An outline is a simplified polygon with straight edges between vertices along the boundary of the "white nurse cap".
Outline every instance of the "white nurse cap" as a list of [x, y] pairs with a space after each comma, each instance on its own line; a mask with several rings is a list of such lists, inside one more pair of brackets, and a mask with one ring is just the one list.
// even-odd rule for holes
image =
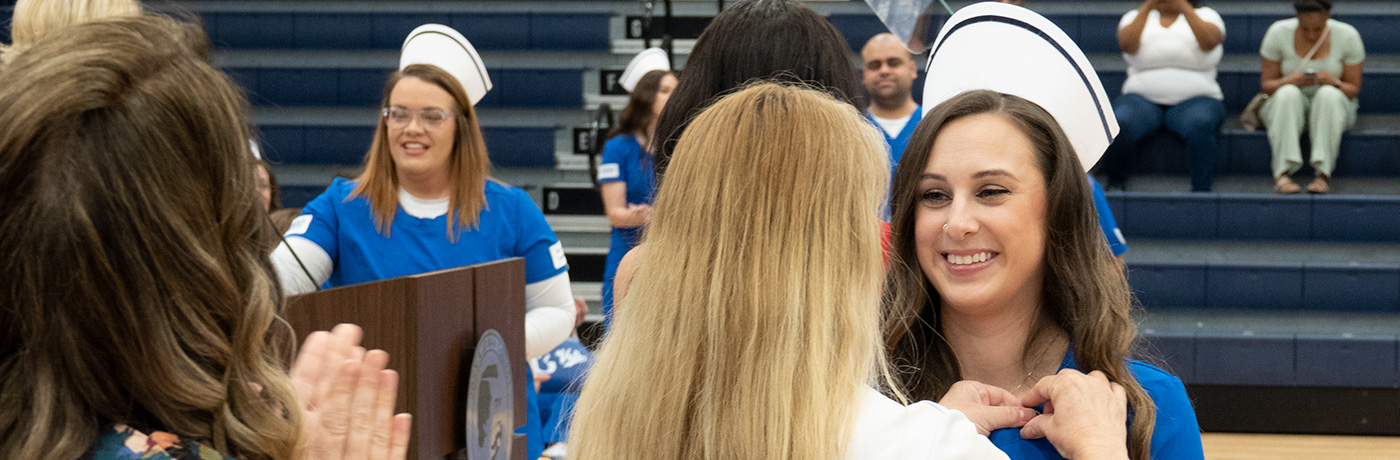
[[969, 90], [984, 89], [1018, 96], [1035, 103], [1052, 115], [1064, 131], [1086, 170], [1096, 164], [1119, 130], [1110, 102], [1096, 73], [1081, 50], [1062, 30], [1040, 15], [1022, 7], [996, 2], [982, 2], [962, 8], [946, 22], [932, 48], [923, 95], [923, 109], [925, 113], [940, 103]]
[[400, 70], [412, 64], [426, 64], [438, 67], [455, 77], [466, 93], [472, 105], [478, 103], [493, 86], [483, 62], [474, 47], [460, 33], [448, 26], [437, 24], [425, 24], [413, 30], [403, 43], [399, 65]]
[[658, 48], [653, 47], [643, 51], [634, 57], [620, 77], [619, 84], [630, 93], [644, 75], [652, 71], [658, 70], [671, 71], [670, 65], [666, 52]]

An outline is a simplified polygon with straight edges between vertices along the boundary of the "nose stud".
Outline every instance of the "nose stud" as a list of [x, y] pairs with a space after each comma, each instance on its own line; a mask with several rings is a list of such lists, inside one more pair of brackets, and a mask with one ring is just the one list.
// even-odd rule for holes
[[946, 233], [948, 225], [948, 224], [944, 223], [946, 224], [943, 224], [942, 228]]

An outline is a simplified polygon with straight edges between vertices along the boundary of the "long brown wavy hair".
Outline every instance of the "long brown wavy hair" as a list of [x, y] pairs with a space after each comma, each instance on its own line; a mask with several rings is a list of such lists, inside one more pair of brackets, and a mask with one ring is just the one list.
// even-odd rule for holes
[[[424, 64], [415, 64], [391, 74], [386, 83], [380, 108], [389, 108], [392, 91], [400, 80], [407, 77], [416, 78], [440, 87], [451, 95], [455, 105], [452, 109], [455, 120], [456, 133], [449, 162], [451, 181], [446, 229], [448, 240], [455, 242], [462, 224], [476, 228], [479, 213], [486, 207], [485, 186], [490, 167], [487, 151], [474, 108], [461, 85], [452, 75], [438, 67]], [[346, 200], [362, 196], [368, 200], [378, 231], [388, 237], [398, 206], [399, 179], [391, 153], [386, 118], [380, 115], [369, 151], [365, 158], [365, 171], [356, 179], [357, 185]]]
[[[697, 117], [680, 141], [670, 179], [663, 183], [645, 236], [647, 248], [579, 399], [568, 452], [570, 460], [713, 459], [843, 459], [861, 393], [884, 373], [878, 309], [881, 278], [879, 211], [889, 170], [881, 136], [853, 107], [817, 90], [764, 83], [724, 97]], [[714, 167], [742, 163], [746, 167]]]
[[[1068, 334], [1078, 368], [1086, 372], [1098, 370], [1125, 387], [1133, 416], [1128, 442], [1131, 459], [1147, 460], [1156, 411], [1151, 399], [1128, 370], [1127, 363], [1138, 330], [1130, 315], [1136, 304], [1123, 272], [1115, 263], [1097, 222], [1092, 193], [1077, 155], [1056, 120], [1040, 106], [1016, 96], [980, 90], [963, 93], [933, 108], [916, 129], [895, 173], [892, 195], [891, 253], [883, 307], [887, 318], [885, 336], [892, 366], [901, 370], [895, 378], [911, 399], [937, 400], [962, 376], [957, 357], [942, 336], [940, 295], [919, 266], [915, 240], [915, 212], [919, 199], [919, 183], [940, 130], [953, 120], [988, 113], [1001, 114], [1017, 126], [1035, 148], [1038, 168], [1046, 180], [1048, 204], [1041, 316]], [[1041, 341], [1032, 336], [1027, 342], [1028, 348]]]
[[82, 24], [50, 37], [17, 57], [0, 76], [0, 255], [0, 415], [0, 458], [76, 459], [96, 441], [101, 426], [116, 423], [164, 431], [211, 445], [228, 456], [250, 459], [287, 459], [294, 455], [300, 433], [300, 412], [286, 372], [293, 331], [277, 316], [282, 300], [268, 257], [259, 248], [268, 227], [255, 191], [244, 97], [226, 77], [191, 55], [178, 41], [182, 26], [167, 18], [133, 17]]

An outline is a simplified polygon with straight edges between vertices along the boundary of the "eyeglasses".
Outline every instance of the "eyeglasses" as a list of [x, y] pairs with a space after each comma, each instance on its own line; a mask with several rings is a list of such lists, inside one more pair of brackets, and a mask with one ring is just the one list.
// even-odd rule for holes
[[419, 125], [429, 129], [438, 128], [441, 124], [453, 115], [450, 112], [439, 109], [424, 109], [415, 113], [414, 111], [405, 108], [395, 107], [390, 108], [383, 108], [381, 114], [386, 120], [387, 125], [392, 128], [399, 129], [407, 127], [415, 117], [419, 120]]

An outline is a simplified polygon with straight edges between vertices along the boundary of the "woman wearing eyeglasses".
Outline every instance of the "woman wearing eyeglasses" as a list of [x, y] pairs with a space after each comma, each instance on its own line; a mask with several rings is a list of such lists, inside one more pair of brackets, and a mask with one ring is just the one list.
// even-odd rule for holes
[[572, 331], [575, 312], [562, 245], [531, 198], [523, 191], [488, 177], [489, 161], [475, 111], [464, 87], [454, 75], [433, 64], [409, 65], [389, 77], [379, 119], [363, 173], [355, 180], [336, 179], [326, 191], [309, 203], [287, 232], [288, 240], [273, 253], [284, 290], [292, 294], [314, 291], [317, 286], [343, 286], [516, 257], [526, 259], [526, 353], [529, 359], [544, 354], [563, 341]]
[[[487, 151], [473, 105], [490, 87], [472, 63], [480, 61], [474, 53], [462, 53], [469, 45], [462, 36], [446, 26], [427, 25], [413, 32], [405, 44], [401, 70], [388, 77], [376, 131], [365, 161], [365, 171], [354, 180], [336, 179], [326, 191], [310, 202], [286, 232], [287, 242], [272, 253], [284, 290], [292, 294], [312, 291], [319, 285], [333, 287], [386, 279], [516, 257], [525, 258], [526, 285], [525, 350], [528, 360], [543, 355], [563, 342], [573, 329], [576, 312], [562, 246], [534, 201], [523, 191], [490, 178]], [[535, 435], [529, 440], [534, 453], [543, 449]], [[424, 37], [424, 47], [414, 44], [419, 36]], [[409, 55], [428, 56], [414, 62]]]

